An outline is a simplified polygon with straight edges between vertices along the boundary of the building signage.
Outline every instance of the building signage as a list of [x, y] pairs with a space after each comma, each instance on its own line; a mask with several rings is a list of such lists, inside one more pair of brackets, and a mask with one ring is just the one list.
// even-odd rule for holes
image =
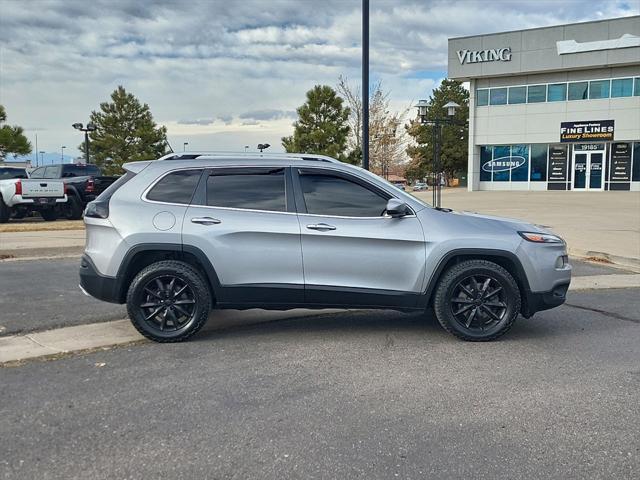
[[508, 171], [513, 170], [525, 164], [527, 160], [521, 156], [507, 156], [505, 157], [500, 157], [486, 162], [482, 165], [482, 169], [486, 172], [497, 172]]
[[610, 182], [618, 182], [618, 185], [611, 184], [610, 189], [624, 189], [628, 190], [630, 186], [631, 176], [631, 144], [627, 143], [616, 143], [612, 145], [611, 155], [610, 178]]
[[549, 157], [548, 188], [550, 190], [566, 190], [566, 186], [568, 179], [568, 165], [567, 146], [549, 146]]
[[457, 55], [461, 65], [473, 63], [479, 63], [499, 61], [506, 62], [511, 60], [511, 47], [505, 47], [503, 48], [490, 49], [477, 51], [466, 50], [458, 50]]
[[604, 141], [608, 140], [612, 141], [614, 138], [614, 120], [599, 120], [597, 121], [567, 122], [561, 122], [560, 135], [560, 142], [566, 142]]

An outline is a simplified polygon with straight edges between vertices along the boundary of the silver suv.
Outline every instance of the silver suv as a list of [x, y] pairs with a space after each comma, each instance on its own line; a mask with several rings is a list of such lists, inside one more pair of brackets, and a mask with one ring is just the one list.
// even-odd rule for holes
[[80, 270], [81, 287], [85, 293], [109, 302], [126, 303], [131, 322], [145, 336], [160, 343], [187, 340], [204, 325], [212, 308], [218, 309], [365, 308], [423, 311], [432, 307], [441, 325], [454, 336], [471, 341], [495, 340], [509, 330], [519, 313], [525, 316], [563, 304], [571, 277], [564, 240], [543, 228], [520, 221], [433, 208], [368, 171], [323, 156], [302, 154], [244, 155], [186, 153], [169, 155], [155, 161], [126, 163], [126, 173], [86, 207], [85, 218], [87, 237]]

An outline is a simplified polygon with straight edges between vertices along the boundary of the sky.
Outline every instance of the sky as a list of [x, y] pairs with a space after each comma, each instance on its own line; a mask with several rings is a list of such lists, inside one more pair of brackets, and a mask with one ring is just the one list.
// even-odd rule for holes
[[[253, 152], [258, 143], [271, 143], [271, 152], [283, 151], [279, 138], [292, 133], [296, 109], [304, 102], [305, 92], [317, 84], [336, 85], [339, 75], [345, 76], [357, 87], [361, 73], [361, 0], [129, 0], [0, 0], [0, 103], [6, 107], [9, 123], [23, 126], [34, 147], [37, 134], [39, 150], [56, 153], [65, 145], [68, 160], [76, 154], [83, 135], [70, 127], [74, 122], [85, 122], [119, 84], [149, 105], [156, 122], [168, 127], [168, 140], [177, 152], [188, 142], [188, 150], [243, 151], [246, 144]], [[640, 14], [640, 1], [535, 0], [503, 1], [370, 0], [370, 57], [372, 81], [381, 81], [385, 90], [390, 91], [392, 108], [400, 110], [426, 97], [446, 74], [447, 38]]]

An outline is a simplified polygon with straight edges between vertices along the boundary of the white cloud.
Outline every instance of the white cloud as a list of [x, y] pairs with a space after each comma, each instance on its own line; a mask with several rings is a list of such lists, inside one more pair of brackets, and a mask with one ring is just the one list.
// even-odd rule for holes
[[[272, 143], [274, 150], [280, 149], [280, 137], [291, 133], [292, 113], [304, 100], [305, 92], [317, 83], [335, 85], [339, 74], [348, 76], [354, 84], [360, 78], [360, 0], [255, 0], [251, 1], [197, 0], [183, 3], [172, 0], [97, 0], [0, 0], [0, 102], [6, 106], [10, 121], [23, 125], [32, 138], [38, 129], [39, 149], [57, 151], [61, 145], [77, 146], [83, 138], [69, 125], [84, 120], [120, 84], [149, 104], [156, 120], [168, 127], [170, 141], [173, 145], [188, 141], [191, 149], [239, 149], [262, 142]], [[448, 37], [590, 20], [638, 13], [638, 6], [622, 1], [601, 2], [596, 9], [584, 9], [584, 3], [570, 0], [474, 1], [371, 0], [371, 76], [381, 79], [391, 94], [392, 108], [403, 109], [419, 98], [426, 98], [445, 73]]]

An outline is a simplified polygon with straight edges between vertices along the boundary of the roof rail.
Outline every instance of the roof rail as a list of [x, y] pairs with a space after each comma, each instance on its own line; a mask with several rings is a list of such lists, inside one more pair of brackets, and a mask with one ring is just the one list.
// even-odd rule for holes
[[264, 153], [256, 152], [252, 153], [236, 152], [179, 152], [177, 153], [169, 153], [157, 159], [160, 160], [190, 160], [200, 158], [223, 157], [259, 157], [285, 159], [294, 159], [332, 163], [340, 163], [339, 160], [323, 155], [302, 153]]

